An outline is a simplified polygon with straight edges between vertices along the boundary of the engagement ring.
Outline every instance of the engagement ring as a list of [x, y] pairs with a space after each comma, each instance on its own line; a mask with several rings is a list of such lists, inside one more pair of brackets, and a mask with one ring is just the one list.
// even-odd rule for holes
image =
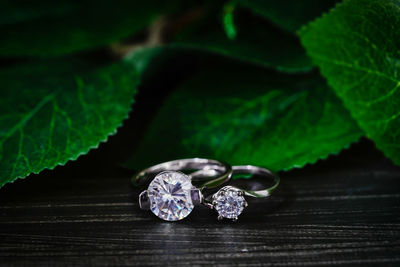
[[[232, 170], [231, 166], [222, 162], [214, 160], [197, 158], [183, 159], [171, 161], [159, 164], [146, 169], [138, 173], [132, 180], [132, 184], [144, 184], [151, 180], [147, 190], [143, 191], [139, 196], [139, 202], [140, 208], [146, 210], [150, 209], [155, 215], [164, 220], [169, 221], [176, 221], [181, 220], [189, 215], [192, 211], [195, 205], [203, 202], [202, 190], [206, 188], [212, 188], [220, 186], [231, 178]], [[187, 175], [181, 171], [185, 171], [192, 172]]]
[[238, 217], [248, 205], [247, 201], [245, 200], [245, 196], [253, 197], [258, 198], [265, 198], [271, 195], [271, 194], [278, 186], [280, 181], [280, 177], [268, 170], [268, 169], [250, 165], [245, 165], [241, 166], [232, 166], [233, 175], [242, 174], [253, 174], [258, 175], [269, 178], [272, 178], [272, 183], [271, 187], [263, 188], [260, 190], [253, 190], [235, 187], [236, 186], [225, 186], [216, 193], [206, 199], [205, 204], [210, 208], [215, 209], [218, 213], [218, 219], [221, 220], [225, 218], [231, 219], [235, 221], [239, 218]]

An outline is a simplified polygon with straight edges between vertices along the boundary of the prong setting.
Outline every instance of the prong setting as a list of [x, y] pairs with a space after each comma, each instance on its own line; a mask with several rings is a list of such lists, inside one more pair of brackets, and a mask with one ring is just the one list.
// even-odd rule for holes
[[200, 189], [193, 187], [191, 190], [191, 196], [193, 205], [195, 205], [199, 204], [203, 202], [203, 196], [200, 190]]
[[148, 197], [148, 193], [146, 189], [145, 191], [141, 192], [139, 196], [139, 205], [140, 209], [145, 210], [149, 210], [150, 208], [150, 201]]
[[212, 201], [213, 207], [218, 213], [218, 220], [225, 218], [231, 219], [234, 221], [236, 221], [243, 210], [248, 205], [244, 197], [243, 191], [235, 187], [231, 186], [225, 186], [212, 196]]

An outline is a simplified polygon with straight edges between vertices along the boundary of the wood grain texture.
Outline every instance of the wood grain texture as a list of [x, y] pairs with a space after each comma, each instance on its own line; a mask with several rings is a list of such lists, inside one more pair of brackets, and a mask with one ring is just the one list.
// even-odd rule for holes
[[95, 160], [97, 156], [89, 156], [90, 160], [83, 160], [7, 186], [0, 190], [0, 264], [4, 266], [59, 266], [72, 265], [76, 266], [157, 265], [202, 265], [295, 266], [312, 265], [316, 266], [333, 265], [365, 266], [370, 265], [400, 266], [400, 169], [394, 166], [373, 148], [371, 143], [363, 141], [340, 155], [306, 168], [281, 174], [283, 183], [277, 193], [267, 201], [263, 200], [251, 201], [249, 207], [237, 222], [217, 221], [215, 212], [202, 207], [196, 208], [189, 218], [177, 223], [163, 222], [148, 212], [140, 210], [136, 199], [139, 191], [129, 185], [129, 173], [107, 164], [100, 164]]

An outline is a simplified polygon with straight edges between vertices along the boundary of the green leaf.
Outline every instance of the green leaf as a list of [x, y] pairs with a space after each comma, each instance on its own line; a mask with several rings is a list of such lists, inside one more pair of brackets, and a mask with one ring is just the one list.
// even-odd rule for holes
[[[283, 32], [269, 25], [268, 22], [261, 18], [252, 16], [248, 13], [239, 10], [234, 12], [235, 28], [235, 36], [228, 37], [225, 32], [221, 17], [213, 14], [187, 29], [177, 36], [170, 46], [174, 47], [195, 49], [220, 54], [247, 62], [259, 64], [268, 67], [274, 68], [284, 72], [306, 72], [311, 70], [313, 66], [305, 51], [297, 37], [291, 34]], [[234, 26], [230, 25], [231, 29]]]
[[81, 1], [62, 1], [58, 7], [47, 0], [43, 0], [39, 3], [32, 4], [28, 2], [9, 4], [2, 9], [1, 14], [6, 14], [0, 22], [2, 22], [0, 41], [0, 56], [54, 56], [86, 50], [92, 48], [98, 48], [127, 37], [142, 29], [154, 19], [163, 9], [162, 1], [125, 1], [117, 0], [112, 2], [87, 0]]
[[27, 63], [6, 69], [0, 69], [0, 78], [2, 85], [0, 92], [0, 186], [17, 178], [22, 178], [31, 173], [37, 173], [46, 168], [51, 169], [58, 165], [63, 165], [69, 160], [74, 160], [80, 155], [87, 153], [92, 148], [96, 148], [100, 142], [105, 141], [110, 134], [114, 134], [124, 119], [128, 116], [138, 81], [138, 76], [132, 65], [124, 62], [103, 66], [96, 66], [83, 61], [63, 60]]
[[339, 0], [284, 0], [276, 1], [254, 0], [236, 0], [239, 4], [252, 10], [256, 13], [267, 18], [280, 27], [290, 32], [294, 32], [303, 25], [324, 13], [328, 11]]
[[285, 170], [295, 167], [301, 167], [348, 147], [350, 143], [358, 140], [362, 133], [334, 93], [327, 87], [321, 77], [315, 74], [309, 75], [289, 75], [266, 71], [262, 68], [234, 63], [219, 64], [213, 59], [213, 65], [208, 64], [202, 71], [171, 94], [165, 101], [132, 157], [126, 165], [136, 169], [148, 166], [150, 164], [178, 158], [193, 157], [215, 158], [234, 164], [253, 164], [265, 166], [274, 170]]
[[301, 39], [309, 54], [320, 68], [322, 73], [327, 79], [330, 86], [334, 89], [368, 137], [374, 140], [378, 148], [382, 149], [384, 153], [396, 163], [400, 165], [400, 30], [400, 0], [355, 0], [345, 2], [337, 7], [325, 16], [311, 23], [300, 31]]

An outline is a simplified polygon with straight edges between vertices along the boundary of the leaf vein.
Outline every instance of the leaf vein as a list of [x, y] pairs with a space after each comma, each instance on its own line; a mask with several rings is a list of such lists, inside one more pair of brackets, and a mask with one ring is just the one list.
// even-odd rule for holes
[[54, 94], [56, 93], [50, 94], [45, 97], [29, 112], [13, 127], [10, 129], [2, 139], [0, 139], [0, 145], [1, 145], [18, 130], [24, 127], [25, 124], [37, 113], [50, 101], [54, 98], [56, 94]]

